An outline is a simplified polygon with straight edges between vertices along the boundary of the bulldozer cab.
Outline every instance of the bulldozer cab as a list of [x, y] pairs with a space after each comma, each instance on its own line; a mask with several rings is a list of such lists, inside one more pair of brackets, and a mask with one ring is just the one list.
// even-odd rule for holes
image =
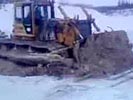
[[30, 38], [35, 39], [37, 35], [38, 34], [40, 33], [46, 20], [53, 18], [54, 18], [54, 13], [53, 6], [52, 2], [48, 1], [50, 2], [36, 3], [36, 4], [33, 2], [19, 2], [15, 3], [14, 10], [15, 10], [14, 19], [14, 27], [13, 34], [14, 32], [13, 36], [15, 37], [26, 38]]

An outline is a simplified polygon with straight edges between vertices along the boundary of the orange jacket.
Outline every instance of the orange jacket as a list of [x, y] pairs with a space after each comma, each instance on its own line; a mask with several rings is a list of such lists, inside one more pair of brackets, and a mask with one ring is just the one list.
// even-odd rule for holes
[[62, 33], [58, 33], [57, 36], [58, 42], [61, 43], [65, 44], [67, 46], [72, 46], [73, 47], [74, 46], [74, 42], [76, 42], [76, 40], [80, 33], [78, 29], [74, 26], [71, 26], [71, 27], [66, 24], [65, 26], [64, 24], [64, 28]]

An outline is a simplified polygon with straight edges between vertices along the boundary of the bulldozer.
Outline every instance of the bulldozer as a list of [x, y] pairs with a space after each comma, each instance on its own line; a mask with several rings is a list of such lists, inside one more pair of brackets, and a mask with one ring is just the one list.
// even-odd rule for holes
[[[55, 13], [56, 13], [54, 7], [54, 1], [48, 0], [44, 0], [46, 1], [38, 2], [29, 1], [27, 2], [15, 2], [14, 7], [14, 17], [13, 34], [12, 34], [10, 39], [4, 39], [0, 40], [0, 53], [1, 51], [0, 57], [5, 59], [12, 60], [16, 59], [21, 58], [25, 57], [31, 53], [36, 55], [36, 53], [42, 54], [43, 55], [46, 53], [57, 53], [61, 51], [66, 51], [70, 47], [63, 45], [60, 43], [58, 38], [57, 37], [58, 29], [61, 30], [62, 30], [64, 26], [59, 28], [61, 22], [62, 25], [64, 25], [64, 23], [68, 23], [67, 24], [72, 22], [73, 24], [76, 28], [82, 35], [83, 37], [87, 38], [92, 32], [91, 26], [91, 22], [87, 19], [88, 20], [79, 20], [78, 17], [73, 19], [69, 18], [60, 5], [58, 8], [63, 16], [64, 16], [64, 19], [62, 19], [56, 18]], [[23, 62], [23, 60], [21, 60], [19, 61]]]
[[[44, 0], [40, 2], [27, 1], [25, 2], [15, 2], [14, 7], [14, 18], [13, 33], [10, 39], [0, 39], [0, 61], [4, 67], [2, 71], [7, 68], [7, 69], [6, 75], [11, 75], [7, 73], [10, 72], [8, 68], [14, 68], [11, 70], [14, 76], [14, 70], [18, 70], [15, 73], [20, 69], [24, 75], [40, 75], [40, 73], [44, 74], [46, 73], [51, 75], [60, 74], [69, 74], [74, 73], [79, 75], [86, 74], [90, 73], [94, 75], [97, 74], [97, 76], [107, 73], [110, 69], [114, 74], [113, 69], [119, 70], [122, 68], [120, 66], [124, 66], [124, 67], [132, 65], [132, 54], [128, 39], [125, 31], [115, 31], [110, 27], [111, 31], [99, 32], [100, 28], [96, 25], [95, 20], [87, 11], [84, 7], [80, 7], [86, 16], [86, 20], [80, 20], [78, 15], [73, 19], [68, 16], [63, 9], [62, 6], [58, 6], [59, 12], [65, 17], [62, 19], [56, 17], [56, 12], [54, 4], [55, 4], [53, 0]], [[81, 37], [83, 37], [81, 42], [86, 42], [85, 46], [80, 49], [80, 53], [77, 57], [80, 63], [84, 64], [83, 66], [77, 67], [72, 57], [69, 57], [68, 49], [75, 48], [72, 46], [65, 45], [62, 43], [58, 33], [62, 32], [63, 34], [65, 28], [67, 24], [72, 25], [70, 29], [74, 28], [78, 34], [79, 32]], [[92, 34], [92, 24], [95, 28], [100, 34]], [[2, 62], [8, 63], [8, 60], [14, 67], [14, 63], [18, 65], [20, 65], [16, 68]], [[10, 67], [5, 67], [7, 65]], [[69, 37], [71, 38], [71, 34]]]

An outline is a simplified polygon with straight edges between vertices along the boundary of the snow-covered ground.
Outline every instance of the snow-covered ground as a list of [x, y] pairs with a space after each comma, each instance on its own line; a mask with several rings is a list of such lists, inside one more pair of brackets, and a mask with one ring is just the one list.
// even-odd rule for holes
[[[76, 79], [67, 78], [63, 79], [58, 79], [54, 77], [45, 76], [31, 77], [16, 77], [4, 76], [0, 76], [0, 100], [133, 100], [133, 86], [132, 88], [133, 80], [133, 74], [129, 74], [129, 75], [124, 77], [117, 80], [105, 79], [91, 79], [79, 82], [75, 81]], [[133, 27], [132, 29], [133, 23], [133, 16], [113, 16], [111, 17], [103, 15], [93, 10], [88, 10], [93, 16], [96, 20], [97, 23], [102, 30], [107, 29], [106, 26], [110, 26], [114, 29], [122, 29], [127, 31], [130, 40], [133, 44]], [[13, 19], [13, 5], [7, 5], [4, 9], [0, 10], [0, 29], [1, 29], [7, 33], [11, 33], [12, 29]], [[74, 8], [65, 6], [63, 7], [67, 13], [70, 17], [74, 17], [75, 15], [79, 14], [81, 19], [82, 19], [86, 18], [82, 11], [81, 12], [80, 8]], [[60, 13], [56, 7], [57, 14], [56, 12], [56, 17], [63, 17]], [[103, 0], [102, 4], [105, 4], [104, 1], [108, 1], [109, 5], [111, 1], [111, 4], [115, 4], [110, 0]], [[72, 2], [76, 2], [74, 0], [67, 0]], [[92, 1], [93, 2], [97, 0], [95, 0], [87, 0], [88, 1]], [[121, 84], [116, 84], [120, 82], [125, 82]], [[81, 0], [76, 0], [77, 2], [81, 2]], [[102, 0], [98, 0], [96, 1], [99, 2]], [[85, 2], [86, 0], [82, 0]], [[64, 1], [66, 0], [61, 0]], [[58, 5], [57, 3], [56, 6]]]
[[[77, 79], [72, 79], [68, 78], [59, 80], [57, 78], [45, 76], [35, 77], [30, 77], [24, 78], [16, 77], [0, 76], [0, 100], [90, 100], [88, 99], [95, 100], [133, 100], [133, 94], [132, 96], [133, 91], [133, 87], [132, 86], [133, 82], [132, 77], [133, 79], [133, 74], [131, 74], [123, 78], [117, 79], [119, 80], [104, 79], [91, 79], [79, 82], [75, 81]], [[124, 82], [120, 84], [119, 83], [119, 82]]]

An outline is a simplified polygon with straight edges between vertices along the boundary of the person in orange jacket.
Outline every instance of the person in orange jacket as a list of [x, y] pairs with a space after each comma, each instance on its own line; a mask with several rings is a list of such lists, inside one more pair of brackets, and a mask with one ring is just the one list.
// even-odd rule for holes
[[[62, 29], [58, 34], [57, 32], [57, 37], [58, 41], [66, 46], [71, 47], [68, 49], [68, 53], [70, 58], [74, 58], [74, 61], [80, 66], [79, 52], [80, 44], [80, 40], [84, 39], [83, 38], [83, 37], [80, 32], [76, 25], [73, 21], [69, 20], [65, 21], [64, 23], [60, 23], [62, 24], [61, 27], [62, 25]], [[58, 25], [59, 27], [59, 24]]]

